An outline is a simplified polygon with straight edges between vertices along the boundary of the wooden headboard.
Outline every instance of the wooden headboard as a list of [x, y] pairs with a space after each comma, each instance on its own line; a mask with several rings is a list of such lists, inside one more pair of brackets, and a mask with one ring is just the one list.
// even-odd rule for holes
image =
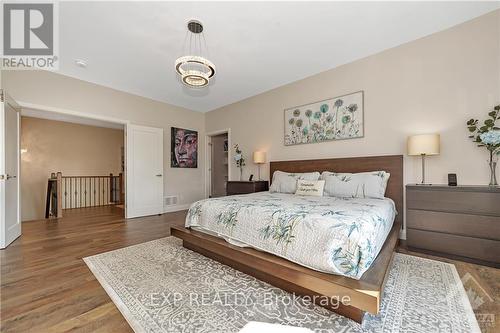
[[322, 171], [343, 172], [352, 173], [374, 171], [385, 171], [390, 173], [390, 177], [388, 183], [386, 191], [386, 197], [391, 198], [395, 203], [398, 214], [395, 219], [396, 223], [398, 221], [402, 223], [404, 214], [403, 207], [403, 155], [389, 155], [387, 156], [376, 156], [364, 157], [342, 158], [307, 160], [278, 161], [270, 162], [270, 181], [274, 172], [278, 170], [291, 173], [312, 172], [317, 171], [321, 173]]

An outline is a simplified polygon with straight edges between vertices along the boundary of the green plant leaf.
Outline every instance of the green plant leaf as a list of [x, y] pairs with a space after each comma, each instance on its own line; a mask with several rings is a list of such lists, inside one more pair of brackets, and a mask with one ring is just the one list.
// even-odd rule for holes
[[475, 126], [471, 126], [467, 128], [470, 130], [468, 131], [472, 132], [476, 131], [477, 127]]
[[500, 109], [500, 105], [498, 105], [494, 107], [494, 110], [499, 111]]
[[488, 119], [484, 121], [484, 124], [489, 127], [492, 127], [494, 125], [494, 121], [492, 119]]

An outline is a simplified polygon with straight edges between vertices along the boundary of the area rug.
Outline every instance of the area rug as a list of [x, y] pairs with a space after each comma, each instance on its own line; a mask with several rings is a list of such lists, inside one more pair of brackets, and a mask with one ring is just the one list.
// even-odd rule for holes
[[85, 258], [85, 262], [114, 302], [135, 332], [237, 332], [250, 321], [271, 323], [308, 328], [315, 332], [459, 332], [463, 333], [480, 332], [471, 307], [455, 267], [451, 264], [402, 254], [396, 254], [388, 278], [380, 314], [376, 316], [366, 314], [362, 325], [313, 304], [305, 300], [182, 247], [181, 241], [173, 237], [168, 237]]

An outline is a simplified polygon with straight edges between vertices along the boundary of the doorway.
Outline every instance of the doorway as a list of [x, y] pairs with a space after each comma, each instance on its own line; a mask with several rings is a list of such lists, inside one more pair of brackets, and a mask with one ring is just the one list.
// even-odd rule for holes
[[[64, 110], [53, 110], [47, 107], [25, 107], [21, 106], [23, 115], [34, 118], [78, 124], [87, 127], [108, 129], [121, 132], [121, 145], [108, 154], [112, 157], [113, 163], [104, 163], [104, 166], [115, 165], [121, 170], [110, 172], [93, 173], [91, 176], [72, 173], [62, 173], [55, 169], [50, 171], [51, 175], [49, 181], [56, 190], [49, 192], [48, 185], [45, 203], [45, 213], [51, 215], [52, 210], [59, 212], [51, 216], [62, 217], [61, 212], [68, 208], [82, 208], [94, 206], [106, 206], [111, 204], [124, 209], [124, 216], [127, 218], [163, 214], [163, 129], [130, 124], [127, 120], [114, 119]], [[88, 152], [83, 157], [92, 155], [90, 159], [90, 165], [96, 164], [95, 156]], [[57, 147], [67, 145], [69, 141], [63, 139], [61, 143], [52, 145]], [[86, 163], [82, 162], [70, 164], [75, 168], [79, 168]], [[34, 140], [33, 147], [37, 147], [41, 144]], [[59, 155], [52, 152], [49, 157]], [[25, 149], [25, 153], [29, 154], [30, 149]], [[59, 190], [60, 195], [52, 195]]]
[[[70, 179], [72, 175], [67, 175], [68, 180], [63, 184], [64, 175], [56, 169], [45, 177], [47, 188], [45, 205], [45, 214], [58, 218], [65, 207], [62, 198], [66, 196], [67, 200], [76, 200], [78, 209], [94, 209], [91, 207], [87, 208], [92, 193], [103, 195], [96, 200], [103, 206], [125, 210], [124, 214], [126, 218], [160, 214], [164, 213], [163, 202], [163, 128], [157, 128], [133, 125], [127, 120], [36, 104], [17, 103], [0, 88], [0, 160], [0, 248], [4, 248], [21, 234], [21, 217], [24, 208], [21, 204], [22, 193], [21, 186], [21, 156], [31, 151], [20, 146], [20, 134], [21, 114], [30, 117], [98, 127], [118, 126], [122, 131], [122, 147], [119, 151], [120, 171], [117, 175], [109, 173], [95, 179]], [[63, 139], [51, 146], [62, 148], [69, 140]], [[42, 144], [38, 138], [32, 141], [34, 149]], [[65, 185], [69, 186], [69, 190], [63, 190]], [[146, 164], [148, 168], [139, 168]], [[155, 189], [153, 196], [151, 188]]]
[[19, 140], [19, 130], [20, 118], [19, 114], [20, 108], [16, 102], [0, 89], [0, 187], [0, 248], [3, 249], [21, 235], [20, 202], [20, 189]]
[[229, 135], [228, 131], [224, 131], [208, 135], [208, 140], [207, 140], [209, 147], [208, 151], [209, 155], [208, 160], [209, 160], [208, 179], [209, 191], [208, 196], [209, 198], [226, 196], [226, 190], [229, 177], [230, 146], [229, 139]]
[[92, 120], [77, 117], [51, 113], [35, 109], [21, 108], [21, 132], [20, 136], [21, 146], [21, 218], [23, 222], [51, 218], [59, 218], [73, 210], [114, 205], [124, 207], [124, 184], [125, 180], [122, 151], [125, 143], [124, 124]]

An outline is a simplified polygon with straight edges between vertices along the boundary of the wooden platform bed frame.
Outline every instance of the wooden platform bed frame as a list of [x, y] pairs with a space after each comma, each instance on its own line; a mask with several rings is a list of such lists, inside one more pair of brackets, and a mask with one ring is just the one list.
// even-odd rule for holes
[[[385, 195], [395, 202], [398, 213], [395, 219], [394, 225], [379, 254], [368, 271], [364, 273], [360, 280], [355, 280], [348, 277], [315, 271], [268, 253], [249, 248], [243, 248], [232, 245], [220, 238], [201, 232], [182, 227], [175, 227], [171, 229], [172, 235], [183, 240], [183, 246], [259, 279], [289, 292], [304, 296], [320, 305], [349, 318], [361, 323], [365, 312], [375, 314], [379, 313], [385, 282], [398, 240], [403, 218], [403, 160], [401, 155], [309, 160], [270, 162], [270, 174], [277, 170], [288, 172], [310, 172], [317, 171], [321, 172], [327, 170], [337, 172], [360, 172], [384, 170], [391, 174]], [[327, 304], [324, 300], [330, 300]]]

